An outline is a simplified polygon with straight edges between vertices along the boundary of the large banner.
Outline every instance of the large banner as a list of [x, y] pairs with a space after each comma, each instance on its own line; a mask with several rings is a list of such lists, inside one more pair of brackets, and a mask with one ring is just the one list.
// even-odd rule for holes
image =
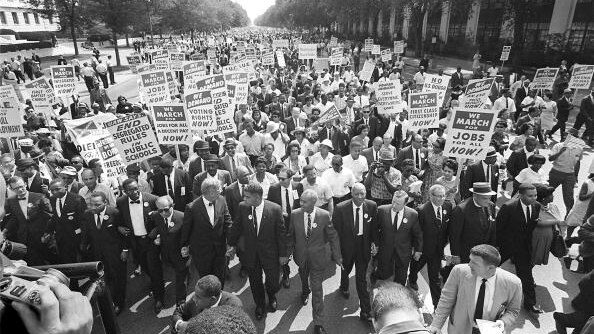
[[553, 90], [554, 82], [560, 68], [541, 68], [536, 71], [534, 78], [529, 87], [533, 89]]
[[441, 76], [429, 74], [425, 74], [425, 79], [423, 87], [422, 92], [438, 92], [437, 101], [437, 106], [442, 107], [446, 92], [448, 88], [450, 79], [452, 77], [446, 76]]
[[151, 56], [152, 62], [156, 67], [157, 70], [169, 70], [169, 57], [168, 50], [156, 50], [151, 52]]
[[142, 59], [141, 55], [137, 54], [126, 56], [129, 67], [133, 74], [134, 73], [138, 73], [137, 67], [141, 65], [142, 63]]
[[227, 85], [228, 95], [230, 99], [231, 97], [234, 104], [247, 104], [247, 99], [249, 92], [249, 82], [248, 73], [244, 72], [234, 72], [230, 73], [226, 73], [224, 76]]
[[363, 68], [360, 72], [359, 78], [363, 81], [369, 82], [372, 76], [375, 66], [373, 62], [367, 61], [366, 61], [363, 66]]
[[312, 125], [317, 124], [323, 125], [327, 122], [329, 121], [333, 121], [341, 118], [340, 112], [338, 110], [335, 105], [332, 105], [332, 106], [325, 111], [326, 112], [321, 113], [319, 119], [315, 121]]
[[142, 113], [133, 113], [112, 121], [108, 121], [103, 124], [105, 128], [113, 137], [116, 148], [125, 165], [138, 163], [155, 156], [159, 156], [161, 152], [147, 115]]
[[183, 53], [175, 52], [171, 52], [169, 53], [170, 69], [172, 71], [183, 71], [183, 65], [185, 61], [185, 54]]
[[272, 44], [272, 48], [274, 49], [283, 48], [289, 48], [289, 40], [287, 39], [279, 39], [277, 40], [273, 40]]
[[388, 114], [394, 113], [398, 113], [402, 112], [403, 108], [402, 101], [402, 88], [399, 82], [390, 80], [388, 81], [380, 82], [376, 83], [376, 96], [377, 100], [376, 105], [378, 113], [383, 115]]
[[4, 85], [0, 87], [0, 135], [5, 138], [24, 136], [23, 121], [23, 117], [17, 93], [12, 85]]
[[444, 150], [444, 156], [466, 159], [483, 160], [486, 156], [491, 139], [497, 117], [497, 114], [488, 110], [478, 110], [456, 109], [452, 115], [448, 129], [448, 136]]
[[478, 109], [483, 108], [486, 102], [491, 91], [492, 86], [495, 78], [488, 78], [486, 79], [480, 79], [470, 80], [467, 85], [466, 90], [461, 103], [461, 108], [468, 109]]
[[46, 118], [50, 119], [53, 114], [53, 105], [55, 98], [54, 91], [46, 77], [43, 76], [24, 85], [27, 90], [27, 95], [29, 96], [35, 110], [44, 114]]
[[317, 44], [299, 44], [298, 48], [299, 54], [299, 59], [305, 60], [308, 59], [316, 59], [317, 57]]
[[77, 80], [75, 74], [74, 67], [70, 65], [63, 65], [59, 66], [51, 66], [50, 71], [53, 85], [56, 96], [70, 96], [76, 93], [76, 84]]
[[439, 117], [438, 96], [438, 92], [429, 92], [425, 93], [413, 93], [409, 94], [409, 105], [408, 116], [409, 126], [411, 130], [416, 131], [420, 129], [438, 128], [439, 124]]
[[574, 89], [589, 89], [592, 82], [592, 78], [594, 73], [594, 65], [582, 65], [574, 64], [571, 78], [568, 87]]
[[145, 98], [145, 103], [150, 106], [156, 103], [167, 101], [170, 101], [170, 92], [166, 75], [166, 71], [152, 71], [148, 72], [140, 73], [141, 81], [141, 85], [143, 90], [143, 94]]
[[188, 119], [184, 103], [167, 103], [165, 104], [155, 104], [153, 107], [153, 118], [158, 142], [163, 145], [176, 145], [182, 143], [189, 143], [192, 139], [189, 126], [190, 121]]

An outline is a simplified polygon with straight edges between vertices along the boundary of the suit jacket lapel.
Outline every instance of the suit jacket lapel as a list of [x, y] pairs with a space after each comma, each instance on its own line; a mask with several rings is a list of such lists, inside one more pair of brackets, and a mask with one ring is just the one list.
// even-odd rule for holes
[[[356, 217], [354, 216], [352, 202], [351, 200], [351, 205], [349, 206], [349, 210], [347, 210], [347, 218], [346, 220], [349, 225], [349, 227], [348, 227], [355, 236], [358, 232], [359, 231], [355, 231], [355, 221]], [[363, 220], [358, 223], [363, 224]], [[363, 211], [365, 210], [364, 207], [362, 207]]]
[[493, 301], [492, 306], [489, 312], [489, 319], [495, 319], [497, 313], [502, 304], [506, 301], [506, 285], [504, 280], [499, 273], [499, 271], [496, 271], [496, 276], [493, 297]]
[[467, 301], [467, 305], [470, 307], [467, 307], [468, 315], [471, 324], [473, 322], [473, 318], [476, 305], [475, 295], [476, 291], [476, 277], [469, 272], [465, 278], [465, 282], [464, 287], [466, 289]]
[[262, 227], [267, 220], [267, 217], [266, 212], [267, 212], [266, 208], [266, 204], [264, 202], [264, 206], [263, 208], [261, 220], [259, 221], [258, 228], [258, 234], [262, 231]]

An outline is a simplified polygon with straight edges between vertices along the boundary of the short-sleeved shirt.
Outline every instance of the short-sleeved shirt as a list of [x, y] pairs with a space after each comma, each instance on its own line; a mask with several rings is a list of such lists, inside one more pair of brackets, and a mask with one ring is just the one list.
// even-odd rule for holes
[[[574, 173], [574, 168], [577, 162], [579, 161], [582, 154], [582, 149], [577, 147], [568, 147], [565, 151], [558, 156], [552, 163], [553, 164], [552, 169], [553, 169], [559, 172], [568, 173]], [[565, 143], [556, 143], [553, 147], [549, 155], [554, 155], [559, 153], [563, 147]]]
[[246, 131], [239, 136], [239, 140], [243, 146], [244, 150], [247, 155], [257, 156], [261, 156], [263, 152], [262, 153], [262, 148], [264, 144], [264, 137], [260, 132], [255, 132], [253, 136], [249, 136]]
[[[380, 177], [374, 174], [372, 176], [371, 197], [377, 199], [392, 199], [392, 193], [390, 192], [385, 184], [383, 177]], [[400, 171], [393, 167], [390, 167], [387, 178], [390, 183], [395, 187], [402, 185], [402, 175]]]
[[366, 157], [360, 155], [357, 160], [354, 160], [350, 154], [343, 158], [343, 167], [351, 170], [357, 182], [363, 182], [363, 173], [368, 172], [368, 165]]
[[350, 189], [356, 181], [353, 173], [350, 169], [343, 167], [341, 171], [338, 173], [332, 168], [326, 170], [322, 175], [323, 180], [328, 183], [335, 197], [341, 197], [345, 196], [350, 193]]
[[325, 159], [322, 157], [320, 152], [317, 153], [316, 153], [310, 158], [310, 162], [316, 169], [320, 174], [327, 170], [327, 169], [331, 168], [331, 164], [333, 156], [335, 156], [331, 153], [328, 153], [328, 154]]
[[329, 185], [318, 177], [314, 185], [310, 185], [306, 178], [300, 182], [304, 185], [303, 186], [304, 190], [311, 189], [315, 191], [318, 195], [318, 199], [315, 205], [318, 207], [320, 207], [327, 204], [334, 195]]

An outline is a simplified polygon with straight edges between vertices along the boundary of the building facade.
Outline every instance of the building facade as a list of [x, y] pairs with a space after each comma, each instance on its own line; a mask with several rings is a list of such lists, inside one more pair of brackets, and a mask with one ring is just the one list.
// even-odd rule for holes
[[27, 36], [32, 34], [30, 33], [47, 32], [57, 32], [60, 28], [56, 18], [45, 18], [38, 14], [31, 11], [30, 6], [23, 0], [0, 0], [0, 30], [5, 31], [1, 34], [6, 34], [7, 30], [11, 30], [20, 35]]

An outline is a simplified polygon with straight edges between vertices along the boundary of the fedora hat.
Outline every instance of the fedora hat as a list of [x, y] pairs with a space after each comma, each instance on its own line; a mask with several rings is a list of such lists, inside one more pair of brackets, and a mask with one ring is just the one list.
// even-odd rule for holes
[[223, 147], [226, 148], [228, 146], [232, 146], [236, 147], [237, 145], [236, 141], [232, 138], [229, 138], [225, 140]]
[[497, 194], [496, 192], [492, 190], [490, 184], [487, 182], [473, 182], [473, 187], [469, 189], [469, 191], [475, 194], [480, 195], [492, 196]]
[[290, 134], [294, 136], [295, 134], [300, 132], [301, 133], [306, 134], [306, 131], [304, 127], [297, 127], [293, 130], [292, 130]]
[[330, 148], [330, 150], [333, 150], [334, 149], [332, 143], [333, 142], [329, 139], [325, 139], [319, 144], [322, 145], [326, 146]]
[[495, 148], [493, 146], [489, 146], [488, 150], [487, 151], [486, 158], [495, 157], [497, 157], [497, 153]]
[[75, 168], [71, 166], [65, 166], [60, 172], [59, 174], [69, 175], [72, 176], [76, 176], [77, 174], [77, 172]]
[[279, 130], [279, 124], [271, 121], [267, 123], [266, 128], [266, 133], [272, 133]]

